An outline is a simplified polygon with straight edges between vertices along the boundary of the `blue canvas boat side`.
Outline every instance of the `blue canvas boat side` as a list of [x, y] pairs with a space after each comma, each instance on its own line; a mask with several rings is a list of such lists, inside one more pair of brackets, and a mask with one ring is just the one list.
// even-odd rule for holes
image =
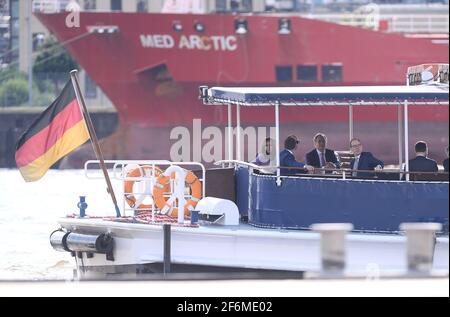
[[305, 229], [315, 223], [352, 223], [355, 230], [371, 232], [398, 232], [400, 224], [406, 222], [437, 222], [443, 224], [443, 233], [448, 235], [449, 211], [449, 189], [448, 182], [414, 182], [369, 180], [284, 177], [281, 187], [276, 186], [275, 176], [250, 173], [249, 178], [245, 179], [249, 172], [247, 168], [241, 167], [237, 171], [237, 201], [239, 209], [242, 215], [248, 214], [248, 219], [250, 224], [261, 227], [293, 229]]
[[249, 192], [249, 169], [245, 167], [239, 166], [235, 170], [236, 190], [236, 203], [239, 209], [241, 216], [248, 216], [249, 198], [250, 197]]

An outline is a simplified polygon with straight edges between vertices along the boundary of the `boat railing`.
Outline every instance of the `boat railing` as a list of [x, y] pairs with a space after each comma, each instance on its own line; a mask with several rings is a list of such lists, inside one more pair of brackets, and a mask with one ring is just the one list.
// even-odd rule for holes
[[[279, 169], [294, 171], [298, 171], [298, 174], [290, 175], [280, 175], [283, 176], [316, 177], [328, 178], [357, 179], [362, 180], [360, 179], [380, 180], [384, 181], [389, 180], [400, 181], [405, 180], [405, 175], [410, 175], [410, 181], [432, 181], [436, 182], [449, 181], [449, 172], [406, 172], [401, 169], [364, 170], [356, 170], [349, 168], [341, 168], [337, 169], [333, 168], [315, 168], [309, 173], [304, 173], [304, 168], [280, 166]], [[215, 165], [224, 167], [228, 166], [235, 167], [245, 167], [250, 168], [258, 174], [270, 174], [275, 176], [278, 168], [277, 166], [259, 166], [255, 164], [237, 160], [222, 160], [216, 162]], [[367, 177], [353, 176], [355, 173], [369, 175], [371, 175]]]
[[315, 19], [333, 23], [357, 27], [365, 28], [378, 31], [382, 31], [390, 33], [420, 33], [443, 34], [448, 34], [449, 30], [449, 14], [384, 14], [380, 15], [374, 14], [355, 14], [312, 14], [304, 15], [304, 17], [311, 19]]
[[[301, 13], [300, 16], [311, 19], [315, 19], [339, 24], [386, 32], [407, 33], [449, 34], [449, 15], [444, 13], [443, 14], [435, 13], [431, 14], [423, 13], [399, 14], [393, 13], [381, 13], [377, 5], [368, 5], [362, 10], [357, 10], [352, 13]], [[60, 13], [68, 10], [105, 12], [105, 10], [87, 9], [81, 7], [74, 4], [69, 0], [33, 0], [32, 7], [33, 12], [48, 13]]]
[[32, 11], [34, 12], [47, 13], [58, 13], [66, 11], [66, 9], [71, 1], [69, 0], [33, 0], [32, 5]]
[[[397, 181], [404, 181], [406, 175], [410, 175], [410, 181], [436, 181], [440, 182], [445, 181], [449, 182], [449, 173], [445, 172], [406, 172], [400, 169], [365, 170], [357, 170], [346, 168], [342, 169], [324, 168], [314, 168], [311, 173], [302, 173], [288, 176], [313, 177], [338, 178], [347, 179], [359, 179], [380, 180], [384, 181], [388, 180]], [[295, 167], [280, 167], [281, 169], [288, 170], [297, 170], [300, 172], [304, 172], [303, 169]], [[371, 176], [353, 176], [354, 173], [369, 175]]]
[[[225, 168], [227, 164], [230, 167], [243, 166], [252, 168], [258, 170], [260, 170], [264, 168], [264, 166], [259, 166], [255, 164], [237, 160], [221, 160], [216, 162], [215, 161], [214, 165], [223, 167], [224, 168]], [[275, 168], [276, 168], [276, 166], [272, 167]]]
[[[206, 180], [206, 169], [203, 164], [196, 162], [173, 162], [166, 160], [108, 160], [104, 161], [111, 179], [117, 180], [122, 182], [123, 195], [122, 204], [122, 209], [125, 215], [129, 212], [135, 213], [142, 211], [151, 211], [153, 215], [156, 210], [154, 202], [153, 192], [153, 188], [157, 181], [159, 174], [155, 173], [157, 169], [164, 170], [172, 166], [178, 166], [182, 168], [192, 170], [197, 176], [202, 185], [202, 195], [205, 196]], [[96, 160], [90, 160], [85, 163], [84, 169], [86, 178], [93, 180], [104, 178], [100, 166], [100, 161]], [[137, 189], [131, 186], [131, 192], [125, 192], [126, 182], [138, 182], [142, 185]], [[129, 206], [126, 199], [131, 196], [137, 196], [135, 206]], [[169, 197], [173, 191], [174, 187], [174, 182], [172, 179], [169, 184], [171, 189], [170, 193], [165, 193], [164, 196]], [[185, 198], [190, 199], [192, 194], [188, 191], [185, 191]], [[130, 172], [137, 169], [139, 172], [137, 176], [130, 175]], [[150, 174], [145, 172], [144, 167], [149, 167]], [[148, 207], [140, 208], [140, 205], [145, 203]]]

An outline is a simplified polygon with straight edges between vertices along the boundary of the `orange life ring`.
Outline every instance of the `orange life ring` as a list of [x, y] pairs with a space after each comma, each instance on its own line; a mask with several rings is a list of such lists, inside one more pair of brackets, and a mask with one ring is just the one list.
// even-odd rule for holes
[[[170, 208], [167, 215], [173, 217], [178, 217], [178, 209], [171, 206], [167, 205], [167, 200], [163, 195], [165, 191], [165, 186], [170, 183], [170, 179], [176, 177], [172, 173], [171, 177], [161, 174], [158, 178], [156, 183], [153, 189], [153, 198], [155, 203], [157, 207], [161, 210], [166, 206]], [[188, 171], [186, 176], [185, 181], [190, 187], [191, 193], [191, 198], [186, 203], [184, 209], [184, 213], [185, 217], [190, 215], [190, 210], [193, 210], [202, 197], [202, 183], [192, 171]]]
[[[152, 204], [141, 204], [136, 207], [136, 203], [137, 199], [133, 193], [133, 187], [136, 181], [140, 183], [140, 180], [128, 180], [124, 182], [124, 196], [128, 204], [131, 208], [138, 209], [152, 209]], [[143, 177], [147, 175], [152, 175], [153, 167], [148, 165], [144, 165], [139, 167], [132, 170], [127, 173], [127, 177]], [[155, 176], [158, 177], [164, 173], [160, 168], [156, 167], [155, 166]], [[170, 192], [170, 184], [164, 187], [164, 192]], [[146, 171], [148, 172], [146, 175]]]

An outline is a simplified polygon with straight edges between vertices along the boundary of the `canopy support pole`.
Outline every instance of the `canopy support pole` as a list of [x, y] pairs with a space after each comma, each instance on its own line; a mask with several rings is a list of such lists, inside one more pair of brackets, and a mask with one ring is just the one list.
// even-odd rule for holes
[[[409, 133], [408, 108], [408, 102], [406, 99], [404, 102], [404, 139], [405, 145], [404, 143], [405, 153], [405, 168], [406, 176], [404, 180], [409, 181], [410, 177], [409, 172]], [[406, 86], [409, 86], [409, 82], [408, 75], [406, 75]]]
[[351, 105], [349, 105], [349, 140], [350, 142], [353, 138], [354, 134], [353, 115], [353, 106]]
[[236, 141], [237, 147], [237, 160], [240, 161], [241, 161], [241, 135], [240, 114], [240, 105], [238, 102], [236, 107], [237, 111], [237, 133], [236, 131], [237, 139], [237, 143]]
[[[403, 138], [402, 115], [402, 107], [399, 103], [398, 108], [398, 159], [399, 169], [401, 169], [403, 161]], [[401, 180], [401, 176], [400, 174], [400, 178]]]
[[228, 149], [228, 160], [231, 162], [233, 158], [232, 136], [232, 107], [231, 103], [228, 103], [227, 108], [228, 106], [228, 145], [227, 143]]
[[409, 181], [410, 177], [409, 172], [409, 141], [408, 128], [409, 130], [408, 121], [408, 102], [409, 101], [405, 100], [404, 105], [404, 135], [405, 145], [404, 143], [405, 151], [405, 167], [406, 177], [406, 181]]
[[276, 158], [277, 174], [277, 178], [276, 182], [277, 186], [281, 186], [280, 169], [280, 135], [279, 116], [279, 111], [280, 103], [278, 100], [275, 105], [275, 118], [276, 138], [275, 136], [276, 142]]

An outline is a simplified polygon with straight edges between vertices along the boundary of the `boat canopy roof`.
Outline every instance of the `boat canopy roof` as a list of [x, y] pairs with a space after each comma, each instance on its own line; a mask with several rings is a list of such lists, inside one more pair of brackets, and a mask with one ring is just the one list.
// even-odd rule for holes
[[448, 105], [449, 99], [449, 85], [428, 85], [426, 86], [350, 86], [332, 87], [278, 87], [274, 88], [270, 87], [215, 87], [209, 88], [204, 86], [200, 87], [200, 95], [205, 104], [237, 104], [245, 106], [273, 106], [277, 104], [285, 106], [340, 105], [363, 105], [386, 104], [393, 104], [397, 105], [406, 101], [411, 104], [444, 104]]

